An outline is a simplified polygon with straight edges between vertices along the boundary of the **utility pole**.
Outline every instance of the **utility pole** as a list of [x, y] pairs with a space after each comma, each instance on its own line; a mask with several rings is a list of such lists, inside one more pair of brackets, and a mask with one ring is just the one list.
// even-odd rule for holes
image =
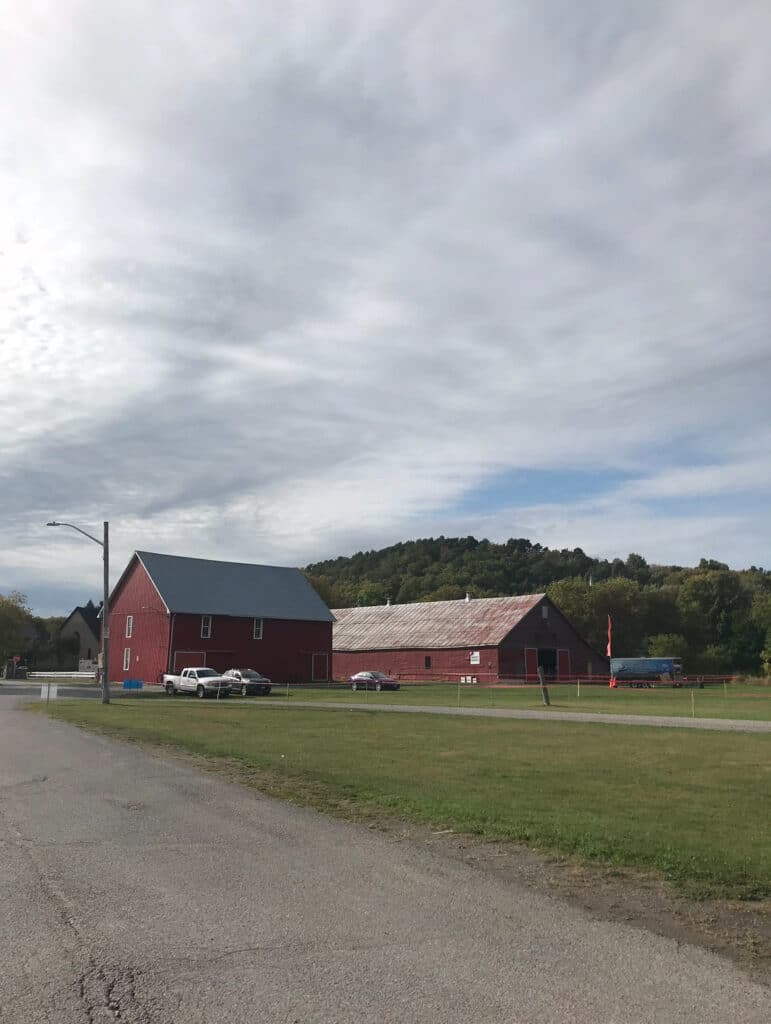
[[110, 639], [109, 618], [109, 522], [104, 520], [103, 527], [103, 595], [102, 618], [102, 695], [101, 700], [102, 704], [110, 704], [109, 667], [109, 643]]
[[102, 704], [110, 704], [109, 671], [109, 531], [109, 524], [106, 520], [103, 524], [103, 541], [75, 525], [56, 521], [49, 521], [46, 525], [52, 527], [63, 526], [74, 530], [102, 547], [103, 551], [103, 594], [101, 639], [102, 653], [101, 700]]

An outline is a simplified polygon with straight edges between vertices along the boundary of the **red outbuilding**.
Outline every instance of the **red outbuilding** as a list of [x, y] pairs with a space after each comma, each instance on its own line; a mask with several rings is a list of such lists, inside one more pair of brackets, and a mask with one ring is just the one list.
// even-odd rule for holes
[[138, 551], [134, 554], [115, 587], [110, 600], [110, 679], [140, 678], [146, 683], [160, 683], [164, 672], [178, 672], [189, 666], [208, 666], [222, 672], [230, 668], [254, 668], [275, 682], [322, 682], [330, 679], [333, 615], [299, 569], [217, 561]]
[[608, 659], [592, 649], [545, 594], [334, 609], [333, 676], [342, 680], [360, 671], [379, 670], [409, 681], [473, 679], [481, 683], [513, 681], [535, 682], [540, 665], [546, 677], [554, 680], [608, 673]]

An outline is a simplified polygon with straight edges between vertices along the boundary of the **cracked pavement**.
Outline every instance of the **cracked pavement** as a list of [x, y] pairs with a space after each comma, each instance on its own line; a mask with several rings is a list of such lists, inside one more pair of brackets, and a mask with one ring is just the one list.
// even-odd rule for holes
[[187, 764], [14, 709], [9, 702], [0, 708], [0, 1023], [5, 1024], [97, 1024], [115, 1020], [145, 1024], [211, 1024], [254, 1021], [263, 1024], [332, 1024], [430, 1021], [439, 1024], [633, 1024], [637, 1022], [758, 1024], [768, 1019], [769, 992], [720, 957], [622, 924], [599, 921], [567, 903], [442, 856], [441, 852], [272, 800]]

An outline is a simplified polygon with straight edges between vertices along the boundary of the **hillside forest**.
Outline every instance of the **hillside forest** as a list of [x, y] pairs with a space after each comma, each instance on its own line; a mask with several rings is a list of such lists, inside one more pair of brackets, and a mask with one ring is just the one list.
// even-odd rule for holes
[[331, 608], [408, 602], [461, 599], [468, 593], [473, 598], [546, 592], [596, 650], [605, 651], [608, 614], [613, 618], [613, 653], [622, 656], [681, 656], [686, 674], [710, 673], [771, 674], [771, 571], [756, 567], [737, 571], [718, 561], [703, 558], [696, 567], [649, 564], [639, 553], [612, 560], [592, 558], [579, 548], [556, 550], [521, 538], [498, 543], [472, 538], [438, 538], [402, 542], [389, 547], [307, 565], [305, 573]]

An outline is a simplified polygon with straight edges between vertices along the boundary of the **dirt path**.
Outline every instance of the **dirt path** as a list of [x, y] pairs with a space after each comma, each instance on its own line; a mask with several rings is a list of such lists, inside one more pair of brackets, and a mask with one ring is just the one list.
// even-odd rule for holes
[[354, 710], [499, 718], [549, 720], [616, 725], [646, 726], [758, 733], [771, 733], [771, 722], [764, 721], [664, 716], [650, 716], [561, 711], [555, 709], [527, 710], [441, 706], [416, 706], [373, 703], [345, 703], [314, 701], [293, 702], [289, 700], [261, 699], [258, 704], [325, 709], [340, 711]]

